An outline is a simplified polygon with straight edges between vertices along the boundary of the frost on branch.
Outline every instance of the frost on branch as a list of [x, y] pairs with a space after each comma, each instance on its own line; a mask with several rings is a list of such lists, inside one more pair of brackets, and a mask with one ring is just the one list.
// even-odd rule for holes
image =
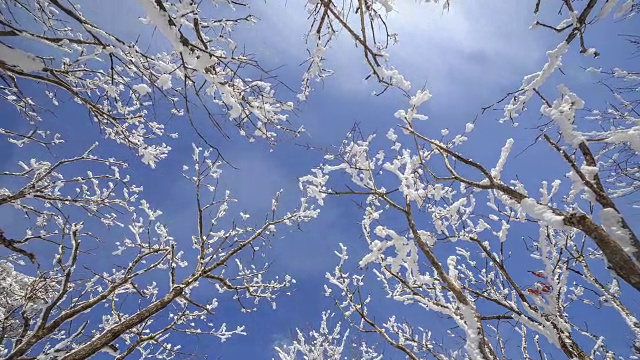
[[[0, 44], [0, 76], [4, 81], [0, 88], [0, 96], [15, 107], [35, 130], [46, 117], [40, 89], [33, 90], [29, 83], [39, 83], [54, 107], [70, 100], [85, 108], [104, 136], [133, 150], [143, 162], [153, 167], [168, 155], [171, 149], [170, 140], [178, 135], [165, 125], [166, 118], [186, 116], [200, 137], [203, 127], [212, 125], [228, 137], [228, 121], [236, 128], [239, 134], [251, 140], [262, 139], [272, 143], [284, 133], [298, 135], [303, 129], [290, 126], [289, 117], [294, 104], [276, 91], [278, 80], [258, 63], [235, 39], [233, 30], [242, 26], [250, 27], [258, 19], [247, 11], [251, 2], [194, 2], [186, 0], [138, 0], [139, 13], [124, 13], [120, 16], [137, 16], [140, 21], [134, 32], [142, 33], [140, 38], [129, 38], [100, 27], [94, 14], [83, 14], [81, 4], [56, 0], [19, 0], [4, 2], [0, 9], [0, 28], [3, 40]], [[308, 34], [309, 50], [308, 66], [303, 76], [299, 100], [305, 100], [312, 89], [311, 83], [333, 73], [324, 65], [325, 55], [341, 28], [363, 51], [363, 57], [373, 77], [386, 87], [393, 86], [408, 92], [410, 85], [399, 71], [389, 64], [386, 49], [395, 42], [397, 35], [387, 29], [386, 16], [394, 10], [394, 1], [367, 1], [362, 2], [350, 1], [340, 4], [329, 1], [309, 1], [299, 6], [306, 6], [311, 22]], [[155, 111], [164, 108], [164, 114]], [[443, 4], [448, 9], [449, 0]]]
[[[594, 0], [582, 3], [564, 1], [557, 15], [563, 18], [558, 25], [553, 25], [553, 20], [539, 19], [541, 7], [548, 6], [537, 0], [534, 12], [536, 19], [531, 28], [540, 28], [547, 31], [552, 30], [555, 34], [559, 34], [564, 39], [553, 49], [546, 52], [547, 60], [540, 71], [525, 76], [519, 89], [505, 97], [503, 100], [513, 95], [511, 101], [504, 108], [504, 116], [500, 121], [512, 120], [519, 116], [525, 109], [525, 105], [536, 95], [543, 97], [539, 92], [541, 88], [554, 74], [562, 65], [562, 58], [573, 44], [580, 49], [580, 53], [597, 58], [600, 54], [596, 49], [587, 47], [588, 37], [585, 36], [586, 30], [598, 20], [606, 18], [617, 4], [618, 0], [608, 0], [601, 2]], [[616, 19], [622, 15], [629, 15], [634, 0], [627, 0], [616, 12], [614, 16]], [[602, 5], [595, 16], [594, 12], [601, 3]]]
[[[143, 189], [131, 183], [130, 177], [120, 173], [129, 165], [120, 161], [98, 157], [93, 154], [97, 145], [96, 143], [79, 156], [51, 162], [43, 160], [31, 159], [27, 161], [19, 161], [11, 170], [0, 173], [0, 178], [6, 179], [7, 187], [0, 187], [0, 206], [10, 206], [34, 217], [36, 226], [43, 228], [53, 222], [59, 227], [64, 227], [64, 223], [68, 221], [60, 212], [61, 208], [77, 208], [90, 214], [106, 226], [123, 226], [123, 218], [116, 209], [131, 210], [138, 199], [138, 193]], [[27, 239], [38, 238], [38, 234], [27, 233]], [[84, 173], [77, 173], [77, 168], [86, 169]]]
[[359, 344], [349, 341], [349, 330], [341, 331], [341, 323], [337, 322], [335, 326], [331, 329], [329, 323], [335, 315], [327, 311], [322, 313], [322, 321], [318, 330], [311, 330], [307, 333], [296, 328], [296, 337], [292, 339], [290, 343], [286, 342], [275, 347], [279, 360], [313, 359], [340, 360], [346, 358], [355, 358], [365, 360], [379, 360], [383, 358], [383, 355], [376, 352], [374, 348], [367, 345], [364, 341]]
[[[22, 325], [22, 321], [21, 317], [25, 316], [29, 318], [40, 312], [55, 295], [58, 289], [58, 282], [56, 279], [44, 278], [36, 278], [25, 275], [15, 270], [14, 265], [10, 262], [4, 260], [0, 262], [0, 297], [0, 319], [2, 319], [2, 337], [6, 339], [15, 340], [20, 337], [20, 332]], [[0, 354], [6, 355], [7, 349], [0, 343]]]
[[[345, 33], [363, 53], [364, 62], [370, 71], [366, 79], [374, 78], [385, 87], [395, 87], [405, 92], [410, 90], [411, 85], [399, 71], [390, 65], [389, 56], [386, 50], [398, 41], [398, 34], [392, 33], [387, 24], [387, 17], [396, 12], [394, 0], [367, 0], [338, 2], [318, 0], [306, 0], [306, 7], [311, 23], [307, 37], [309, 48], [308, 68], [303, 77], [301, 92], [297, 97], [301, 100], [305, 100], [312, 88], [311, 80], [318, 81], [334, 73], [323, 65], [324, 56], [331, 44], [337, 40], [339, 31]], [[450, 0], [444, 0], [442, 9], [449, 9]]]
[[[640, 183], [636, 180], [640, 170], [639, 162], [640, 146], [640, 117], [635, 110], [640, 102], [640, 92], [636, 89], [640, 88], [640, 72], [636, 70], [615, 68], [610, 70], [601, 69], [591, 76], [596, 79], [604, 82], [606, 90], [611, 96], [604, 109], [593, 109], [585, 118], [585, 127], [590, 126], [582, 134], [594, 148], [594, 153], [598, 156], [601, 177], [611, 189], [611, 197], [626, 197], [633, 196], [640, 188]], [[635, 45], [638, 37], [630, 37], [630, 42]], [[588, 125], [593, 124], [604, 124], [597, 128]]]
[[[342, 244], [337, 267], [327, 274], [326, 295], [332, 297], [355, 330], [376, 334], [382, 341], [411, 359], [460, 357], [478, 359], [499, 359], [516, 350], [526, 359], [537, 353], [561, 353], [570, 358], [582, 359], [632, 356], [632, 351], [609, 348], [608, 333], [578, 325], [581, 320], [588, 324], [594, 320], [585, 316], [581, 306], [590, 306], [595, 312], [604, 303], [613, 304], [611, 315], [638, 342], [637, 317], [620, 290], [620, 278], [640, 290], [635, 234], [601, 182], [595, 156], [585, 142], [586, 135], [578, 129], [578, 112], [585, 104], [565, 87], [559, 87], [561, 98], [543, 108], [543, 113], [550, 117], [560, 136], [557, 141], [545, 133], [542, 137], [566, 165], [566, 169], [548, 176], [568, 177], [570, 181], [556, 180], [536, 184], [525, 177], [515, 177], [509, 169], [515, 142], [509, 138], [496, 156], [495, 167], [489, 168], [467, 156], [461, 149], [474, 126], [464, 126], [457, 135], [445, 133], [439, 140], [420, 132], [415, 124], [399, 115], [401, 134], [392, 129], [379, 141], [354, 129], [343, 143], [338, 153], [325, 156], [326, 161], [299, 182], [310, 200], [325, 206], [335, 195], [360, 198], [362, 217], [361, 227], [368, 250], [362, 252], [350, 251]], [[446, 324], [427, 326], [413, 318], [401, 322], [392, 315], [386, 321], [375, 315], [380, 290], [399, 307], [406, 306], [439, 316]], [[521, 335], [521, 346], [512, 349], [502, 341], [512, 333], [507, 326]], [[442, 334], [441, 328], [451, 329], [446, 339], [431, 334]], [[576, 148], [582, 158], [569, 155], [567, 148]], [[385, 316], [395, 313], [395, 307], [385, 305]], [[595, 206], [602, 209], [599, 217], [590, 212]], [[410, 99], [411, 110], [417, 113], [416, 100]], [[604, 271], [603, 262], [613, 271]]]
[[[41, 97], [26, 84], [37, 81], [55, 106], [68, 98], [86, 108], [105, 136], [134, 150], [146, 164], [153, 166], [168, 155], [171, 148], [166, 142], [175, 135], [165, 128], [164, 118], [174, 116], [189, 116], [193, 127], [202, 127], [195, 116], [207, 118], [224, 133], [224, 117], [236, 127], [240, 134], [250, 139], [263, 138], [273, 142], [282, 131], [297, 134], [298, 130], [289, 128], [287, 118], [293, 104], [278, 97], [270, 74], [248, 55], [243, 53], [232, 37], [233, 27], [253, 24], [256, 19], [249, 14], [235, 19], [208, 17], [219, 12], [217, 3], [196, 3], [181, 0], [169, 1], [139, 0], [143, 13], [129, 14], [125, 12], [123, 16], [140, 16], [141, 33], [146, 26], [159, 30], [154, 38], [123, 38], [96, 25], [91, 16], [83, 14], [78, 4], [43, 0], [4, 1], [0, 9], [0, 30], [3, 34], [3, 40], [11, 38], [11, 44], [0, 42], [0, 77], [4, 80], [0, 90], [2, 98], [12, 104], [34, 128], [45, 118], [41, 102], [34, 99]], [[154, 110], [160, 105], [166, 110], [166, 116], [159, 116]]]
[[[564, 56], [573, 44], [578, 45], [581, 53], [597, 57], [599, 53], [586, 45], [590, 39], [585, 35], [587, 29], [606, 17], [618, 6], [617, 1], [589, 1], [584, 3], [565, 2], [557, 16], [565, 17], [557, 26], [549, 25], [551, 21], [539, 19], [533, 25], [553, 31], [564, 38], [556, 48], [547, 52], [547, 61], [541, 70], [525, 77], [521, 87], [516, 91], [505, 96], [500, 102], [512, 96], [511, 101], [504, 106], [504, 116], [501, 121], [513, 119], [526, 110], [525, 105], [538, 99], [541, 103], [540, 111], [545, 118], [544, 123], [534, 125], [540, 132], [539, 136], [556, 152], [567, 168], [564, 174], [571, 180], [571, 188], [562, 207], [530, 200], [521, 184], [516, 184], [523, 189], [512, 188], [505, 192], [506, 200], [521, 204], [521, 211], [558, 229], [567, 226], [581, 231], [594, 241], [616, 273], [635, 288], [640, 290], [640, 242], [633, 227], [614, 199], [634, 195], [640, 186], [635, 175], [638, 171], [638, 152], [640, 148], [637, 113], [634, 109], [637, 104], [638, 72], [632, 70], [615, 67], [609, 70], [591, 66], [585, 70], [594, 76], [603, 75], [610, 77], [603, 80], [606, 103], [585, 104], [577, 92], [560, 83], [554, 84], [560, 96], [550, 96], [546, 87], [555, 81]], [[595, 215], [600, 211], [619, 218], [619, 226], [609, 227]], [[633, 14], [632, 5], [625, 1], [615, 12], [614, 18]], [[508, 184], [503, 184], [487, 179], [479, 185], [507, 190]], [[538, 0], [535, 12], [539, 16], [550, 17], [546, 12], [538, 13], [542, 4]], [[632, 35], [629, 39], [637, 47], [636, 37]], [[466, 163], [481, 171], [479, 164]], [[607, 91], [611, 95], [609, 100], [606, 96]], [[622, 240], [621, 233], [628, 235]]]
[[[0, 286], [0, 292], [7, 292], [0, 303], [0, 350], [6, 358], [85, 359], [106, 351], [118, 358], [128, 357], [169, 359], [190, 354], [194, 351], [184, 344], [174, 343], [174, 333], [212, 337], [223, 342], [234, 336], [246, 334], [250, 330], [217, 310], [222, 302], [236, 304], [238, 312], [252, 312], [264, 307], [275, 308], [278, 295], [295, 282], [292, 276], [273, 274], [267, 262], [257, 262], [283, 229], [294, 227], [317, 216], [317, 210], [303, 202], [290, 212], [281, 210], [277, 194], [264, 222], [254, 222], [244, 213], [234, 216], [234, 200], [230, 191], [220, 188], [219, 182], [224, 166], [211, 152], [193, 145], [193, 163], [184, 167], [183, 176], [192, 186], [192, 192], [185, 192], [192, 200], [193, 208], [182, 210], [194, 218], [195, 228], [172, 232], [164, 221], [162, 212], [140, 197], [142, 189], [130, 183], [122, 163], [92, 156], [93, 147], [80, 156], [52, 163], [42, 161], [20, 162], [16, 171], [1, 173], [3, 179], [18, 178], [0, 192], [0, 206], [28, 213], [34, 222], [21, 239], [15, 231], [3, 235], [0, 243], [10, 254], [8, 260], [0, 261], [0, 271], [8, 278]], [[85, 163], [94, 163], [94, 168], [85, 176], [69, 177]], [[103, 260], [95, 262], [96, 256], [104, 256]], [[34, 264], [24, 264], [25, 257]], [[104, 257], [110, 251], [113, 257]]]
[[525, 105], [533, 96], [538, 87], [542, 86], [547, 80], [562, 63], [562, 56], [567, 52], [569, 45], [563, 41], [554, 49], [547, 52], [547, 62], [544, 66], [541, 71], [529, 75], [524, 78], [518, 93], [509, 104], [504, 107], [504, 118], [500, 120], [503, 121], [516, 118], [525, 109]]

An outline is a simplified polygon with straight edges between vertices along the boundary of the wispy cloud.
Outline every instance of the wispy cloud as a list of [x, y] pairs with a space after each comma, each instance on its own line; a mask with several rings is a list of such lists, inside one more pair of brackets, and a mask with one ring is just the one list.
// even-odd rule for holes
[[[436, 88], [440, 92], [481, 83], [487, 86], [500, 86], [511, 80], [514, 73], [523, 75], [541, 65], [546, 45], [539, 31], [529, 30], [521, 24], [533, 23], [532, 10], [517, 3], [506, 3], [502, 1], [458, 2], [447, 12], [443, 12], [440, 5], [404, 1], [398, 2], [397, 10], [389, 14], [387, 20], [390, 31], [400, 34], [399, 43], [390, 48], [391, 62], [419, 88], [427, 78], [431, 88]], [[253, 7], [262, 20], [253, 28], [243, 29], [239, 35], [248, 41], [248, 46], [271, 64], [287, 64], [287, 72], [302, 72], [304, 68], [293, 70], [305, 58], [304, 47], [304, 36], [310, 25], [302, 3], [288, 3], [284, 5], [258, 5]], [[327, 52], [328, 64], [337, 74], [327, 82], [340, 82], [334, 90], [350, 96], [358, 97], [371, 93], [362, 80], [368, 74], [360, 50], [344, 32]]]

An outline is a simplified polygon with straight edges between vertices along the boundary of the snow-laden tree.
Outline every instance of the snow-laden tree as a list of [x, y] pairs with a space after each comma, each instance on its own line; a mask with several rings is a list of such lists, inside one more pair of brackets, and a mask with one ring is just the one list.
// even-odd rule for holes
[[[526, 150], [546, 154], [528, 165], [528, 171], [537, 172], [545, 180], [537, 183], [510, 170], [513, 159], [514, 139], [508, 138], [493, 162], [478, 161], [466, 146], [476, 129], [491, 120], [486, 113], [456, 133], [422, 125], [442, 121], [420, 113], [420, 106], [433, 96], [427, 88], [412, 92], [407, 107], [395, 113], [399, 124], [382, 136], [363, 134], [356, 126], [337, 150], [326, 154], [325, 162], [299, 181], [302, 189], [321, 206], [335, 197], [360, 198], [362, 235], [369, 250], [363, 254], [353, 250], [356, 239], [345, 239], [337, 252], [339, 263], [327, 276], [326, 295], [332, 297], [353, 330], [377, 334], [375, 341], [387, 344], [408, 358], [466, 359], [533, 358], [564, 355], [567, 359], [630, 358], [640, 349], [640, 324], [636, 298], [640, 287], [640, 250], [638, 218], [629, 204], [638, 203], [638, 156], [640, 152], [640, 116], [637, 111], [638, 69], [586, 69], [588, 73], [601, 73], [603, 99], [611, 93], [610, 100], [587, 104], [580, 98], [580, 89], [571, 89], [561, 82], [562, 67], [572, 67], [563, 59], [573, 50], [594, 58], [601, 54], [589, 45], [588, 30], [592, 24], [611, 16], [620, 19], [634, 15], [633, 2], [595, 1], [559, 1], [560, 21], [540, 7], [551, 5], [536, 1], [535, 6], [537, 32], [552, 29], [559, 38], [558, 44], [547, 52], [547, 61], [540, 71], [526, 76], [518, 89], [490, 108], [502, 107], [501, 122], [521, 127], [512, 129], [535, 140]], [[628, 337], [628, 345], [622, 348], [610, 345], [621, 333]], [[592, 312], [606, 312], [607, 323], [598, 323]], [[496, 139], [478, 139], [488, 143]]]
[[[637, 119], [640, 115], [638, 109], [640, 102], [640, 72], [636, 69], [623, 69], [619, 68], [605, 69], [601, 67], [589, 67], [585, 71], [600, 75], [600, 82], [612, 96], [606, 109], [591, 109], [591, 114], [586, 118], [598, 124], [598, 128], [594, 129], [589, 135], [588, 139], [590, 143], [598, 144], [598, 152], [603, 170], [601, 175], [607, 183], [612, 184], [611, 197], [620, 198], [636, 195], [640, 188], [638, 177], [640, 170], [637, 154], [639, 148], [638, 141], [640, 134], [637, 125]], [[635, 47], [634, 57], [640, 49], [640, 35], [632, 35], [627, 37], [631, 45]]]
[[[393, 0], [310, 0], [296, 5], [306, 8], [308, 16], [308, 53], [299, 90], [289, 91], [235, 36], [235, 29], [256, 23], [248, 1], [137, 0], [122, 16], [137, 19], [137, 37], [100, 24], [100, 14], [83, 11], [91, 4], [83, 0], [0, 0], [0, 91], [3, 109], [19, 112], [22, 122], [1, 122], [1, 137], [22, 150], [0, 169], [0, 212], [25, 218], [0, 233], [0, 357], [11, 359], [84, 359], [103, 352], [117, 358], [168, 358], [194, 355], [188, 344], [174, 342], [175, 337], [206, 335], [223, 340], [246, 331], [241, 323], [228, 324], [228, 315], [218, 311], [221, 302], [237, 301], [239, 311], [258, 311], [293, 284], [292, 276], [271, 272], [269, 259], [262, 259], [283, 231], [313, 219], [328, 196], [363, 196], [362, 230], [369, 249], [355, 265], [348, 262], [350, 242], [338, 250], [339, 266], [328, 274], [327, 295], [334, 297], [346, 321], [330, 331], [326, 312], [320, 330], [305, 334], [278, 349], [280, 358], [381, 358], [376, 345], [346, 346], [356, 330], [373, 334], [408, 358], [527, 358], [555, 351], [573, 359], [627, 357], [633, 352], [610, 347], [606, 331], [593, 324], [584, 309], [610, 312], [627, 328], [631, 343], [640, 348], [640, 323], [629, 295], [640, 289], [640, 266], [637, 227], [618, 198], [637, 200], [639, 118], [636, 107], [637, 69], [588, 69], [601, 74], [604, 88], [613, 95], [607, 106], [582, 102], [579, 91], [557, 83], [563, 57], [571, 50], [595, 57], [598, 50], [589, 47], [588, 29], [599, 19], [628, 17], [636, 10], [632, 0], [557, 1], [563, 17], [557, 26], [546, 19], [553, 6], [533, 1], [537, 31], [553, 31], [563, 38], [548, 53], [547, 65], [524, 79], [520, 88], [506, 97], [502, 121], [515, 124], [528, 105], [540, 103], [541, 123], [535, 147], [547, 146], [563, 164], [563, 170], [541, 170], [549, 180], [538, 185], [510, 173], [508, 160], [514, 141], [509, 139], [493, 164], [476, 161], [464, 149], [476, 124], [469, 124], [457, 135], [427, 133], [421, 128], [419, 107], [432, 96], [425, 88], [416, 92], [392, 64], [386, 51], [398, 36], [387, 25], [387, 15], [394, 11]], [[410, 96], [408, 107], [395, 113], [401, 124], [388, 132], [383, 143], [354, 129], [336, 153], [300, 183], [305, 195], [298, 203], [282, 210], [278, 193], [267, 216], [236, 211], [233, 217], [233, 190], [219, 184], [226, 162], [216, 147], [220, 139], [275, 142], [284, 135], [296, 136], [304, 130], [290, 119], [297, 102], [307, 100], [315, 82], [333, 74], [324, 61], [338, 36], [347, 36], [361, 52], [370, 79], [381, 83], [381, 92], [391, 87]], [[162, 210], [147, 201], [135, 175], [143, 164], [131, 162], [122, 152], [128, 149], [153, 169], [185, 138], [196, 141], [191, 158], [182, 169], [193, 220], [172, 230]], [[423, 309], [448, 325], [447, 340], [428, 322], [401, 320], [392, 307], [377, 308], [379, 298], [367, 296], [371, 275], [380, 281], [382, 292], [398, 304]], [[69, 131], [72, 121], [92, 123], [106, 141], [79, 150], [83, 135]], [[70, 119], [62, 108], [69, 104], [83, 109], [88, 116]], [[531, 255], [529, 269], [510, 260], [513, 253]], [[442, 0], [443, 10], [456, 5]]]
[[290, 342], [284, 343], [275, 347], [279, 360], [313, 359], [316, 360], [340, 360], [346, 358], [355, 358], [363, 360], [378, 360], [383, 359], [383, 355], [363, 341], [357, 342], [353, 341], [349, 336], [349, 330], [341, 331], [341, 323], [337, 322], [331, 329], [331, 319], [336, 315], [328, 311], [322, 313], [322, 318], [319, 330], [310, 330], [307, 334], [298, 329], [296, 331], [296, 337]]
[[[357, 10], [358, 2], [338, 5], [327, 1], [300, 3], [309, 12], [309, 59], [299, 91], [282, 91], [285, 86], [233, 37], [236, 27], [248, 27], [259, 20], [251, 14], [250, 1], [143, 0], [116, 3], [123, 7], [122, 16], [135, 19], [134, 34], [112, 26], [102, 26], [100, 13], [86, 11], [93, 4], [82, 0], [0, 0], [0, 94], [4, 111], [16, 111], [22, 121], [1, 121], [1, 138], [16, 147], [18, 159], [3, 159], [0, 175], [0, 206], [3, 216], [25, 217], [18, 225], [0, 230], [0, 357], [10, 359], [85, 359], [103, 351], [117, 358], [165, 358], [193, 353], [185, 346], [172, 342], [173, 334], [206, 335], [223, 340], [246, 331], [242, 324], [229, 324], [216, 310], [220, 299], [238, 300], [240, 311], [254, 311], [262, 302], [275, 306], [275, 296], [295, 281], [287, 274], [269, 274], [269, 260], [260, 258], [281, 228], [294, 227], [315, 217], [317, 212], [304, 201], [288, 210], [279, 208], [279, 194], [274, 198], [271, 212], [261, 220], [241, 212], [232, 217], [233, 190], [218, 185], [225, 162], [216, 146], [220, 139], [264, 139], [273, 145], [281, 135], [297, 135], [304, 130], [289, 120], [296, 101], [307, 99], [314, 81], [331, 74], [322, 64], [323, 54], [340, 29], [345, 29], [363, 49], [372, 74], [385, 86], [403, 85], [404, 80], [387, 62], [384, 50], [392, 36], [384, 31], [385, 2], [368, 2], [366, 8]], [[192, 198], [193, 229], [171, 232], [162, 212], [146, 201], [135, 176], [143, 165], [156, 168], [185, 133], [176, 132], [186, 124], [198, 145], [193, 145], [193, 159], [183, 167], [184, 181], [191, 189], [183, 196]], [[70, 131], [79, 121], [95, 124], [95, 134], [107, 139], [81, 150], [77, 144], [92, 136]], [[122, 157], [125, 148], [141, 159], [140, 165]], [[69, 107], [74, 106], [74, 117], [67, 116]], [[218, 137], [209, 135], [212, 128], [218, 130]]]
[[[263, 138], [273, 143], [280, 133], [300, 133], [304, 129], [291, 126], [288, 117], [295, 104], [275, 91], [281, 83], [254, 58], [248, 50], [234, 40], [234, 29], [241, 26], [250, 26], [259, 20], [250, 12], [250, 1], [139, 0], [130, 5], [143, 9], [141, 13], [127, 16], [139, 16], [141, 34], [136, 38], [121, 38], [116, 31], [98, 26], [99, 15], [83, 13], [84, 1], [36, 0], [2, 0], [0, 4], [0, 73], [2, 98], [15, 106], [25, 120], [34, 125], [34, 130], [24, 133], [2, 128], [2, 133], [19, 145], [32, 141], [44, 144], [54, 144], [62, 140], [59, 135], [36, 131], [45, 114], [61, 102], [71, 100], [85, 107], [91, 120], [96, 123], [107, 138], [126, 145], [139, 155], [143, 162], [153, 166], [167, 155], [171, 148], [166, 142], [177, 135], [164, 126], [165, 118], [186, 116], [198, 135], [204, 127], [215, 127], [229, 137], [225, 119], [236, 127], [240, 135], [250, 139]], [[388, 64], [385, 50], [396, 36], [387, 29], [383, 16], [391, 10], [392, 1], [366, 1], [366, 7], [360, 12], [361, 2], [309, 1], [305, 4], [311, 25], [307, 36], [309, 58], [298, 99], [307, 99], [313, 82], [331, 74], [322, 64], [325, 52], [342, 28], [364, 51], [363, 55], [370, 67], [371, 74], [383, 84], [407, 88], [407, 81]], [[49, 99], [46, 104], [34, 100], [42, 91]], [[149, 32], [161, 35], [163, 41], [149, 40]], [[160, 103], [164, 109], [160, 117], [157, 112]]]
[[[243, 213], [230, 220], [234, 200], [230, 192], [218, 186], [223, 164], [208, 151], [194, 146], [192, 165], [184, 167], [184, 179], [192, 184], [196, 227], [188, 238], [183, 234], [174, 238], [162, 220], [162, 212], [154, 209], [139, 196], [140, 188], [130, 183], [121, 163], [96, 157], [89, 150], [79, 157], [52, 164], [40, 161], [20, 165], [20, 170], [2, 175], [17, 177], [20, 183], [17, 191], [5, 190], [2, 199], [37, 221], [22, 238], [10, 239], [3, 235], [2, 242], [17, 253], [0, 263], [2, 300], [0, 304], [2, 357], [9, 359], [85, 359], [101, 351], [107, 351], [119, 359], [131, 356], [138, 358], [169, 358], [189, 350], [171, 342], [170, 334], [209, 335], [225, 340], [232, 335], [245, 333], [242, 324], [230, 326], [217, 313], [218, 299], [228, 297], [237, 300], [241, 311], [252, 311], [265, 301], [275, 307], [275, 297], [294, 281], [289, 275], [269, 275], [268, 263], [250, 259], [269, 245], [279, 229], [296, 225], [314, 218], [317, 212], [303, 202], [289, 213], [278, 208], [278, 195], [274, 198], [271, 214], [257, 223]], [[24, 256], [36, 265], [33, 277], [17, 272], [11, 262], [21, 263]], [[91, 162], [100, 165], [83, 176], [73, 175], [75, 162]], [[97, 258], [106, 256], [117, 261], [107, 267], [95, 264]], [[26, 250], [38, 240], [46, 243], [33, 252]], [[100, 230], [100, 225], [108, 225], [108, 231]], [[84, 221], [73, 221], [80, 216]]]

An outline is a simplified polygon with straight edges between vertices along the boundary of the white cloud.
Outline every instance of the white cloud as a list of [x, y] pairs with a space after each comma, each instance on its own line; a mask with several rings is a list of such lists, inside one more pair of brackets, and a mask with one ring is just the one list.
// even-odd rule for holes
[[[420, 87], [427, 81], [434, 93], [448, 93], [457, 88], [482, 84], [487, 87], [511, 84], [515, 87], [519, 86], [522, 76], [537, 70], [542, 63], [547, 45], [545, 40], [549, 32], [528, 29], [528, 24], [533, 22], [532, 8], [527, 3], [494, 0], [482, 2], [464, 1], [453, 2], [450, 12], [443, 12], [440, 5], [419, 3], [408, 1], [398, 2], [397, 11], [390, 14], [387, 20], [390, 30], [399, 34], [400, 42], [390, 49], [391, 63], [413, 82], [415, 87]], [[305, 68], [297, 66], [305, 57], [303, 37], [311, 24], [301, 2], [284, 4], [260, 4], [252, 7], [262, 20], [253, 28], [242, 29], [240, 36], [248, 42], [248, 47], [271, 65], [287, 64], [286, 72], [301, 73]], [[364, 86], [363, 79], [368, 73], [362, 57], [361, 49], [356, 47], [346, 34], [342, 34], [327, 53], [328, 63], [335, 72], [334, 77], [326, 81], [340, 83], [330, 89], [352, 96], [367, 96], [373, 88]]]

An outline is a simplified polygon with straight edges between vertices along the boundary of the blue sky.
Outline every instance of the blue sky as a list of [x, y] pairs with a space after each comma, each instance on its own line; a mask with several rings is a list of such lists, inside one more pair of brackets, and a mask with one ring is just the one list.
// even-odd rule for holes
[[[554, 48], [563, 37], [544, 29], [530, 30], [533, 4], [529, 2], [455, 1], [449, 12], [443, 13], [440, 6], [409, 1], [398, 5], [398, 13], [389, 16], [389, 26], [400, 35], [400, 42], [390, 50], [392, 64], [410, 80], [416, 89], [425, 84], [434, 97], [421, 110], [431, 118], [422, 126], [427, 133], [446, 128], [459, 131], [485, 107], [519, 86], [523, 76], [539, 70], [545, 62], [545, 51]], [[253, 214], [257, 219], [269, 209], [272, 195], [284, 188], [285, 207], [294, 205], [298, 198], [297, 179], [323, 160], [321, 151], [304, 150], [303, 144], [319, 148], [336, 146], [357, 121], [364, 133], [376, 132], [382, 135], [398, 122], [392, 114], [406, 106], [406, 99], [397, 91], [392, 90], [378, 97], [370, 95], [380, 86], [362, 79], [368, 74], [359, 53], [346, 36], [342, 36], [327, 53], [328, 64], [336, 73], [322, 83], [317, 83], [309, 101], [300, 105], [292, 121], [305, 126], [309, 133], [300, 138], [286, 140], [272, 148], [260, 142], [251, 145], [240, 139], [224, 140], [213, 128], [206, 131], [235, 169], [227, 168], [222, 181], [239, 201], [235, 209]], [[322, 310], [332, 307], [330, 299], [323, 297], [324, 273], [331, 270], [337, 259], [333, 253], [340, 242], [347, 244], [354, 254], [367, 249], [360, 233], [361, 212], [346, 199], [330, 199], [319, 219], [303, 226], [303, 231], [287, 233], [286, 238], [276, 241], [270, 252], [274, 273], [289, 273], [298, 281], [290, 296], [280, 296], [276, 311], [265, 306], [255, 314], [239, 314], [233, 302], [222, 302], [220, 314], [228, 324], [245, 324], [248, 335], [231, 339], [221, 345], [217, 340], [186, 338], [179, 340], [194, 344], [211, 359], [271, 359], [273, 344], [288, 338], [295, 327], [308, 328], [317, 324]], [[253, 27], [239, 29], [236, 39], [254, 53], [266, 68], [282, 66], [276, 72], [286, 84], [297, 90], [304, 67], [298, 65], [306, 58], [303, 36], [308, 25], [302, 5], [289, 1], [286, 6], [258, 3], [253, 8], [261, 21]], [[173, 146], [175, 151], [154, 170], [135, 165], [136, 181], [144, 186], [145, 199], [164, 212], [163, 219], [175, 237], [189, 235], [195, 225], [189, 184], [179, 181], [179, 170], [191, 154], [189, 129], [178, 117], [169, 123], [184, 134]], [[555, 76], [550, 83], [564, 82], [580, 91], [579, 95], [589, 103], [600, 101], [602, 91], [593, 75], [585, 74], [579, 67], [624, 67], [635, 63], [629, 48], [617, 34], [629, 33], [640, 28], [637, 19], [615, 24], [609, 20], [593, 24], [588, 33], [589, 46], [596, 47], [603, 55], [595, 60], [579, 54], [576, 45], [572, 46], [566, 59], [565, 76]], [[494, 164], [506, 138], [513, 137], [516, 142], [514, 155], [530, 144], [535, 134], [525, 129], [541, 122], [535, 105], [520, 121], [521, 126], [515, 129], [497, 122], [502, 112], [490, 112], [479, 118], [474, 132], [465, 148], [477, 161]], [[46, 119], [71, 140], [55, 151], [54, 156], [63, 156], [84, 148], [101, 137], [77, 105], [64, 104], [56, 112], [57, 119]], [[553, 152], [544, 148], [536, 148], [509, 162], [506, 173], [526, 178], [531, 185], [554, 178], [563, 168]], [[112, 9], [106, 2], [95, 2], [85, 7], [85, 15], [128, 39], [137, 36], [141, 27], [134, 16], [121, 16], [120, 10], [125, 6], [128, 14], [142, 13], [133, 1]], [[28, 154], [8, 143], [0, 143], [0, 170], [27, 156], [50, 156], [31, 145]], [[0, 229], [17, 231], [24, 223], [19, 213], [0, 207]], [[113, 151], [133, 163], [136, 156], [101, 139], [103, 154]], [[15, 125], [21, 121], [6, 103], [0, 102], [0, 113], [10, 115], [4, 120]], [[96, 255], [95, 260], [106, 266], [115, 259]], [[618, 348], [626, 346], [625, 337], [612, 340]], [[400, 309], [398, 315], [421, 314], [411, 309]], [[548, 173], [531, 165], [547, 163]], [[296, 95], [282, 90], [285, 98], [293, 99]], [[629, 223], [639, 220], [636, 211]], [[142, 35], [150, 36], [146, 27]]]

